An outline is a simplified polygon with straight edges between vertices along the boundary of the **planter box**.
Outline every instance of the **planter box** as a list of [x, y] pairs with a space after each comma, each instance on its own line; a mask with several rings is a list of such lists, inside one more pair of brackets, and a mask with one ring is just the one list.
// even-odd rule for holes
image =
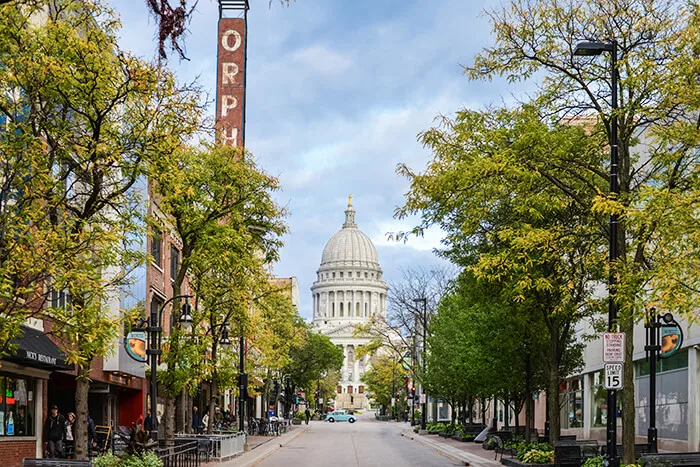
[[474, 440], [474, 436], [462, 436], [454, 435], [450, 438], [463, 442], [473, 442]]
[[440, 431], [439, 436], [445, 438], [449, 438], [453, 435], [450, 433], [445, 432], [441, 432]]
[[530, 467], [534, 466], [539, 467], [555, 467], [555, 464], [528, 464], [521, 462], [515, 458], [505, 458], [505, 457], [501, 459], [501, 464], [512, 467]]
[[293, 426], [294, 425], [300, 425], [302, 424], [302, 420], [294, 419], [292, 421]]

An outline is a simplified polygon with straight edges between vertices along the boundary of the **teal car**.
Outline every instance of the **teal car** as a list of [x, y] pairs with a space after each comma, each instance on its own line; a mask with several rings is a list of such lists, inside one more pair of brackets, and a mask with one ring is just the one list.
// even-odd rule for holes
[[338, 421], [338, 422], [343, 421], [347, 421], [350, 423], [354, 423], [356, 420], [355, 416], [347, 413], [345, 410], [337, 410], [328, 414], [326, 420], [332, 423]]

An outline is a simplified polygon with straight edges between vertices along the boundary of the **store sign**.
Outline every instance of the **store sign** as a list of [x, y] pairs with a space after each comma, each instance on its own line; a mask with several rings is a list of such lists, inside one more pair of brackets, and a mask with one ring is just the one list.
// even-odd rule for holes
[[606, 363], [624, 363], [625, 359], [625, 333], [615, 333], [609, 332], [607, 333], [603, 333], [603, 361]]
[[146, 349], [147, 343], [147, 334], [143, 331], [133, 331], [128, 333], [124, 341], [124, 345], [127, 355], [137, 362], [144, 363], [147, 361]]
[[243, 133], [245, 101], [245, 42], [246, 24], [244, 18], [222, 18], [219, 21], [218, 42], [217, 98], [216, 107], [216, 138], [222, 144], [237, 147], [243, 147]]
[[56, 365], [57, 363], [57, 358], [49, 356], [36, 352], [28, 350], [25, 350], [26, 354], [26, 358], [32, 360], [40, 362], [45, 364]]
[[672, 355], [681, 348], [683, 341], [683, 333], [678, 324], [674, 322], [673, 324], [669, 324], [661, 326], [661, 347], [660, 358], [666, 358]]

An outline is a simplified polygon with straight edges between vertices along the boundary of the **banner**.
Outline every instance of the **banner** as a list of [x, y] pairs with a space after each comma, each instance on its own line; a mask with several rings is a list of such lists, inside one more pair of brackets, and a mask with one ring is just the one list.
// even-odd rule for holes
[[246, 22], [244, 18], [220, 18], [218, 28], [217, 91], [216, 114], [216, 138], [221, 144], [242, 148], [244, 144], [245, 74], [246, 56], [245, 58]]

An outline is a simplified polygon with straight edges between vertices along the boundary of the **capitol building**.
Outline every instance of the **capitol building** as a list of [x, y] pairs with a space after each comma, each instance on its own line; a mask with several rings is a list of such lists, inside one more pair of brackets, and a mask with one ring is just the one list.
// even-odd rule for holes
[[320, 265], [317, 271], [317, 277], [311, 288], [313, 300], [313, 324], [318, 331], [329, 337], [332, 342], [343, 349], [344, 359], [335, 399], [335, 408], [370, 408], [360, 377], [369, 368], [370, 356], [356, 358], [355, 353], [358, 347], [369, 342], [370, 338], [354, 336], [355, 326], [367, 322], [373, 316], [385, 317], [387, 285], [383, 279], [377, 251], [370, 238], [359, 229], [355, 221], [356, 212], [352, 205], [352, 196], [350, 196], [342, 228], [330, 238], [323, 251]]

